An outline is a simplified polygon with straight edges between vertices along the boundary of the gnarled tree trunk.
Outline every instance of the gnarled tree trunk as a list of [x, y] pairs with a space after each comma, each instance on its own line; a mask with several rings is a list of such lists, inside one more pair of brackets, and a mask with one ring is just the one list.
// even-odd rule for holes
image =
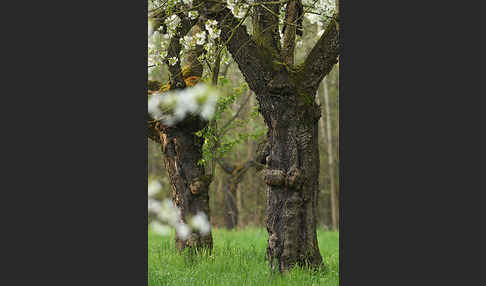
[[270, 151], [266, 159], [266, 170], [264, 170], [264, 181], [269, 187], [267, 191], [267, 228], [269, 235], [267, 253], [272, 269], [278, 268], [280, 272], [284, 272], [296, 265], [321, 266], [322, 260], [317, 242], [316, 227], [316, 215], [318, 186], [319, 164], [318, 135], [317, 125], [320, 114], [318, 106], [312, 101], [308, 102], [308, 97], [299, 96], [296, 87], [288, 83], [292, 81], [284, 76], [279, 80], [271, 81], [270, 86], [278, 86], [286, 88], [270, 90], [265, 94], [257, 94], [262, 113], [268, 126], [268, 139], [270, 146]]
[[[205, 168], [197, 164], [202, 157], [202, 147], [204, 139], [195, 135], [194, 132], [199, 130], [205, 125], [197, 118], [190, 118], [175, 128], [169, 127], [162, 127], [160, 136], [163, 154], [164, 164], [169, 176], [169, 180], [173, 193], [172, 197], [174, 202], [180, 211], [182, 222], [186, 223], [189, 218], [200, 212], [205, 213], [209, 219], [209, 196], [208, 194], [211, 177], [205, 174]], [[201, 248], [207, 248], [211, 249], [213, 244], [211, 233], [204, 235], [194, 230], [188, 239], [184, 240], [176, 235], [176, 247], [181, 250], [187, 247], [198, 249]]]
[[323, 265], [317, 242], [316, 227], [316, 215], [319, 167], [318, 134], [318, 121], [321, 109], [314, 102], [318, 85], [336, 62], [339, 52], [337, 27], [335, 18], [331, 20], [327, 28], [308, 55], [304, 63], [297, 65], [293, 64], [294, 41], [302, 14], [302, 3], [298, 0], [292, 0], [287, 3], [285, 22], [289, 24], [283, 33], [283, 45], [281, 41], [277, 23], [281, 2], [266, 0], [261, 0], [265, 6], [256, 6], [253, 10], [253, 36], [249, 35], [241, 20], [236, 19], [224, 5], [216, 4], [211, 1], [196, 1], [200, 6], [199, 13], [208, 18], [217, 20], [221, 31], [221, 37], [250, 87], [256, 94], [261, 113], [268, 128], [268, 142], [265, 159], [258, 162], [267, 164], [264, 172], [264, 182], [269, 186], [267, 190], [267, 228], [269, 235], [267, 253], [272, 268], [284, 272], [297, 264], [318, 267]]
[[[202, 157], [202, 147], [205, 139], [194, 135], [209, 123], [196, 116], [190, 116], [173, 126], [166, 125], [161, 121], [154, 120], [149, 116], [147, 124], [148, 137], [161, 144], [164, 163], [172, 190], [172, 200], [180, 211], [181, 222], [187, 223], [190, 218], [202, 211], [209, 219], [209, 196], [208, 191], [212, 178], [205, 173], [204, 167], [198, 164]], [[179, 57], [181, 47], [179, 39], [185, 36], [194, 25], [193, 32], [199, 31], [195, 21], [188, 19], [179, 14], [182, 19], [173, 38], [171, 38], [168, 50], [168, 57], [178, 57], [178, 62], [173, 65], [168, 65], [170, 80], [170, 90], [187, 88], [184, 80]], [[176, 248], [182, 250], [188, 247], [193, 250], [206, 249], [212, 250], [213, 244], [211, 232], [203, 234], [196, 230], [191, 230], [189, 237], [185, 239], [180, 236], [176, 228]], [[187, 75], [201, 77], [203, 72], [202, 66], [197, 58], [203, 51], [202, 46], [197, 45], [189, 53], [187, 58], [190, 71]]]

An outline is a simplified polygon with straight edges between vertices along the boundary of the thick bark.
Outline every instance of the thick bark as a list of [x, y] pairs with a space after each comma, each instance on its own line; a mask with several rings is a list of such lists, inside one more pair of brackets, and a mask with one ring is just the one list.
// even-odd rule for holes
[[[204, 127], [206, 123], [197, 118], [192, 118], [187, 119], [181, 123], [174, 127], [161, 127], [160, 139], [162, 147], [163, 157], [165, 167], [168, 173], [169, 181], [172, 188], [172, 198], [181, 213], [181, 222], [187, 223], [189, 218], [200, 212], [204, 212], [209, 218], [209, 196], [208, 194], [211, 177], [206, 175], [204, 167], [197, 163], [202, 157], [202, 147], [204, 139], [195, 135], [194, 133]], [[205, 235], [194, 230], [188, 239], [184, 240], [176, 235], [176, 247], [181, 250], [187, 247], [198, 249], [205, 248], [212, 249], [213, 244], [211, 232]]]
[[277, 269], [281, 272], [285, 272], [297, 264], [304, 266], [318, 267], [322, 264], [322, 260], [317, 243], [316, 226], [316, 217], [319, 165], [318, 135], [317, 124], [320, 114], [318, 106], [313, 102], [308, 102], [305, 98], [298, 95], [297, 89], [286, 76], [282, 76], [280, 80], [272, 81], [267, 94], [257, 94], [263, 116], [269, 128], [268, 137], [271, 146], [269, 155], [266, 159], [267, 169], [264, 170], [264, 181], [269, 186], [267, 190], [267, 228], [269, 235], [267, 254], [273, 270]]
[[200, 10], [200, 14], [218, 21], [222, 31], [221, 36], [233, 58], [237, 63], [249, 86], [256, 94], [260, 111], [268, 128], [267, 138], [269, 143], [265, 149], [266, 168], [263, 172], [264, 180], [267, 185], [267, 228], [269, 235], [267, 254], [273, 270], [277, 269], [282, 273], [298, 264], [316, 267], [323, 265], [317, 242], [316, 219], [319, 166], [318, 133], [318, 120], [320, 116], [320, 108], [315, 104], [314, 99], [319, 83], [337, 61], [339, 51], [336, 24], [333, 19], [320, 39], [308, 55], [304, 64], [297, 67], [289, 66], [282, 62], [282, 56], [276, 36], [271, 27], [272, 13], [261, 10], [255, 10], [256, 18], [254, 36], [250, 37], [245, 28], [231, 13], [228, 9], [206, 1], [206, 6]]
[[[149, 114], [147, 122], [148, 137], [161, 145], [164, 163], [172, 190], [172, 199], [181, 213], [181, 222], [187, 223], [190, 218], [200, 212], [205, 213], [208, 218], [210, 217], [209, 206], [209, 186], [212, 180], [211, 176], [206, 175], [204, 167], [198, 164], [202, 157], [202, 147], [205, 139], [194, 135], [209, 123], [195, 116], [190, 116], [174, 126], [166, 126], [162, 122], [152, 119]], [[182, 250], [188, 247], [193, 250], [206, 249], [212, 249], [213, 244], [211, 231], [204, 235], [193, 229], [188, 238], [183, 240], [178, 234], [175, 239], [176, 248]], [[196, 22], [183, 18], [175, 36], [171, 40], [169, 45], [168, 56], [174, 56], [179, 59], [180, 44], [179, 39], [187, 33]], [[201, 63], [196, 59], [203, 51], [202, 47], [197, 45], [194, 49], [189, 52], [187, 60], [190, 71], [188, 75], [201, 76], [203, 71]], [[173, 66], [169, 65], [170, 81], [170, 90], [186, 87], [179, 61]], [[158, 86], [152, 84], [152, 88]]]
[[305, 90], [306, 93], [315, 95], [317, 89], [319, 84], [326, 75], [332, 70], [333, 66], [337, 63], [340, 50], [339, 49], [339, 40], [337, 26], [337, 22], [335, 16], [329, 23], [324, 32], [316, 44], [307, 56], [303, 66], [303, 74], [305, 75], [302, 79], [302, 86]]
[[295, 42], [296, 34], [302, 35], [302, 15], [303, 11], [302, 4], [300, 0], [292, 0], [287, 4], [285, 22], [283, 28], [283, 35], [284, 33], [282, 53], [284, 63], [290, 66], [294, 64], [294, 58]]

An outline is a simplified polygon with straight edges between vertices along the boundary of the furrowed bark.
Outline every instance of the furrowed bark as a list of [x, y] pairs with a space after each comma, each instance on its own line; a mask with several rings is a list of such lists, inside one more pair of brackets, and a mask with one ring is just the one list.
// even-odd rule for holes
[[297, 265], [315, 267], [321, 266], [322, 260], [317, 243], [316, 226], [316, 217], [319, 165], [317, 133], [317, 123], [320, 115], [320, 111], [316, 104], [298, 95], [296, 86], [292, 86], [290, 78], [282, 77], [279, 81], [271, 81], [271, 88], [267, 94], [257, 94], [257, 98], [260, 102], [261, 112], [269, 128], [268, 139], [270, 143], [270, 153], [266, 160], [267, 167], [264, 171], [264, 181], [268, 185], [267, 194], [268, 201], [267, 208], [267, 230], [269, 234], [267, 253], [272, 270], [278, 269], [282, 273]]
[[321, 37], [307, 56], [301, 71], [302, 85], [306, 92], [314, 95], [318, 87], [324, 76], [328, 74], [336, 63], [339, 55], [339, 46], [337, 24], [335, 16], [329, 23]]
[[336, 24], [333, 19], [323, 35], [309, 54], [304, 64], [296, 68], [290, 67], [281, 62], [282, 57], [271, 33], [262, 33], [262, 27], [270, 27], [268, 22], [271, 17], [261, 17], [256, 11], [257, 25], [254, 38], [250, 37], [243, 26], [233, 16], [229, 10], [218, 4], [218, 7], [206, 13], [207, 17], [217, 20], [222, 30], [221, 37], [238, 65], [250, 88], [255, 92], [259, 105], [259, 110], [263, 117], [268, 128], [264, 159], [260, 158], [259, 162], [265, 161], [266, 168], [263, 172], [264, 180], [267, 185], [267, 230], [269, 234], [267, 253], [272, 270], [287, 271], [296, 265], [315, 267], [323, 266], [317, 242], [316, 219], [319, 167], [318, 132], [318, 120], [320, 116], [320, 109], [315, 103], [314, 99], [319, 83], [337, 61], [338, 49]]
[[255, 41], [261, 53], [263, 53], [265, 57], [275, 60], [280, 59], [281, 46], [280, 45], [280, 36], [278, 28], [278, 17], [280, 8], [280, 4], [267, 4], [273, 0], [264, 0], [259, 2], [262, 4], [254, 7], [253, 14], [253, 33], [252, 37]]
[[[172, 198], [177, 207], [181, 212], [181, 222], [187, 223], [190, 218], [200, 212], [204, 213], [210, 218], [209, 201], [209, 186], [212, 180], [212, 176], [206, 175], [205, 168], [197, 163], [202, 159], [202, 147], [205, 139], [195, 135], [196, 132], [204, 128], [208, 123], [202, 120], [198, 117], [191, 116], [174, 126], [170, 127], [153, 120], [148, 120], [148, 134], [149, 138], [160, 144], [162, 150], [164, 163], [172, 190]], [[182, 250], [187, 247], [194, 249], [212, 249], [213, 244], [211, 231], [205, 235], [193, 230], [188, 239], [184, 240], [176, 235], [176, 248]]]
[[[298, 27], [299, 28], [302, 28], [297, 26], [298, 22], [298, 19], [300, 19], [300, 23], [302, 23], [302, 19], [301, 15], [302, 11], [302, 2], [297, 0], [293, 0], [287, 3], [285, 21], [283, 29], [283, 35], [284, 33], [283, 42], [282, 55], [284, 63], [290, 66], [294, 64], [294, 60], [295, 40]], [[300, 35], [302, 35], [302, 31], [300, 31]]]
[[[210, 218], [209, 203], [209, 195], [208, 191], [212, 178], [206, 175], [204, 167], [197, 164], [202, 157], [202, 147], [204, 139], [193, 134], [203, 128], [206, 123], [195, 117], [190, 117], [173, 127], [164, 126], [161, 128], [160, 139], [162, 148], [164, 164], [169, 176], [169, 180], [172, 190], [172, 198], [181, 213], [181, 222], [187, 223], [189, 218], [195, 215], [199, 212], [203, 212]], [[203, 235], [197, 231], [193, 231], [187, 241], [176, 235], [176, 247], [181, 250], [187, 247], [194, 249], [199, 249], [203, 248], [212, 249], [213, 244], [211, 232], [206, 235]]]
[[[181, 222], [187, 223], [190, 218], [203, 211], [210, 218], [209, 201], [209, 186], [213, 178], [205, 173], [205, 168], [198, 164], [202, 157], [202, 147], [205, 139], [194, 135], [209, 123], [196, 116], [190, 116], [173, 126], [164, 125], [163, 122], [154, 120], [148, 116], [147, 126], [148, 130], [148, 137], [161, 144], [164, 163], [172, 190], [172, 198], [181, 215]], [[175, 244], [177, 249], [182, 250], [186, 248], [193, 250], [207, 249], [211, 250], [213, 246], [212, 236], [211, 232], [204, 235], [193, 229], [188, 238], [183, 240], [176, 232]], [[175, 55], [179, 58], [180, 49], [179, 38], [186, 34], [191, 28], [187, 21], [183, 19], [176, 36], [172, 38], [169, 47], [168, 56]], [[169, 65], [170, 81], [170, 90], [186, 87], [180, 65], [180, 60], [173, 66]], [[191, 75], [202, 76], [202, 66], [197, 59], [204, 49], [197, 45], [188, 55], [188, 63]], [[151, 84], [155, 87], [160, 85]]]

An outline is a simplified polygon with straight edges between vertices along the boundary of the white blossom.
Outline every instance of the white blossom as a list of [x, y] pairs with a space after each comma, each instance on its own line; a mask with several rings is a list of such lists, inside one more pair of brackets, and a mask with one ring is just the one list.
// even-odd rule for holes
[[207, 120], [209, 120], [213, 114], [214, 113], [217, 100], [217, 97], [215, 96], [209, 96], [206, 101], [204, 105], [202, 106], [200, 116], [201, 114], [201, 117]]
[[206, 37], [206, 33], [203, 31], [196, 33], [195, 37], [196, 39], [196, 44], [199, 45], [203, 45], [205, 43]]
[[199, 230], [201, 234], [205, 235], [209, 233], [210, 229], [210, 225], [208, 221], [207, 217], [203, 212], [199, 212], [196, 216], [192, 217], [190, 222], [190, 226], [195, 229]]
[[207, 20], [205, 24], [206, 30], [208, 31], [210, 40], [211, 39], [215, 39], [219, 37], [221, 32], [221, 31], [217, 26], [218, 22], [215, 20]]
[[186, 240], [189, 236], [191, 232], [190, 228], [185, 224], [179, 224], [175, 226], [176, 231], [176, 235], [183, 240]]
[[[234, 0], [227, 0], [226, 2], [228, 7], [236, 18], [241, 18], [245, 15], [247, 10], [249, 9], [249, 5], [243, 2], [244, 1]], [[247, 2], [251, 2], [253, 1], [249, 1]]]
[[215, 110], [215, 106], [220, 92], [215, 88], [205, 84], [199, 83], [192, 87], [184, 88], [186, 89], [170, 91], [163, 94], [154, 94], [149, 98], [148, 111], [154, 119], [163, 120], [165, 124], [172, 125], [182, 120], [189, 115], [198, 115], [207, 120], [211, 118]]
[[[317, 35], [319, 38], [331, 18], [336, 11], [335, 0], [320, 0], [318, 5], [315, 6], [318, 8], [310, 13], [306, 13], [305, 16], [310, 22], [312, 24], [317, 24]], [[307, 5], [312, 5], [311, 3], [307, 3]]]
[[150, 224], [151, 229], [159, 235], [170, 235], [170, 227], [174, 228], [177, 236], [183, 240], [187, 240], [193, 231], [197, 231], [203, 235], [207, 235], [210, 231], [211, 227], [207, 216], [202, 212], [197, 213], [197, 214], [189, 219], [189, 224], [184, 223], [181, 218], [181, 214], [179, 209], [174, 204], [171, 200], [167, 199], [161, 203], [149, 197], [149, 211], [157, 213], [157, 215]]
[[173, 66], [178, 62], [178, 58], [176, 57], [170, 57], [169, 59], [168, 57], [169, 65]]
[[152, 221], [150, 225], [154, 232], [155, 232], [160, 235], [166, 236], [170, 234], [170, 227], [162, 224], [157, 221]]
[[161, 203], [155, 199], [149, 198], [148, 201], [148, 211], [154, 213], [158, 214], [162, 209]]
[[180, 39], [180, 43], [182, 44], [184, 49], [187, 50], [191, 49], [193, 46], [193, 37], [191, 35], [187, 35]]
[[168, 199], [161, 203], [161, 209], [157, 216], [162, 221], [166, 222], [170, 225], [175, 226], [180, 220], [180, 210], [174, 205], [172, 201]]
[[172, 14], [172, 15], [166, 18], [165, 21], [164, 21], [167, 27], [167, 30], [171, 37], [172, 36], [173, 36], [181, 20], [176, 14]]
[[320, 15], [319, 15], [312, 13], [306, 13], [305, 16], [310, 22], [312, 24], [314, 24], [318, 22], [320, 18]]
[[198, 13], [197, 11], [189, 11], [188, 14], [189, 18], [193, 20], [197, 18], [199, 14]]
[[193, 114], [195, 114], [198, 108], [198, 102], [195, 100], [194, 95], [194, 91], [190, 88], [186, 88], [185, 90], [181, 92], [177, 99], [178, 99], [177, 106], [180, 107], [175, 109], [174, 115], [180, 119], [183, 119], [186, 115], [186, 113]]
[[155, 119], [159, 119], [163, 114], [162, 115], [162, 110], [160, 109], [161, 101], [161, 97], [159, 94], [155, 94], [151, 96], [148, 101], [148, 113]]
[[151, 196], [155, 195], [156, 194], [160, 191], [162, 187], [159, 181], [157, 180], [152, 180], [148, 185], [148, 195]]

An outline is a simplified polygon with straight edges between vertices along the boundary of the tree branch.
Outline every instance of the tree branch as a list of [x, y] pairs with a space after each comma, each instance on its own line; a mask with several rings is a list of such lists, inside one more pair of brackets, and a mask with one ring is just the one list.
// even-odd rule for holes
[[254, 7], [253, 20], [253, 34], [252, 36], [264, 57], [268, 60], [272, 61], [274, 60], [281, 61], [281, 56], [280, 35], [278, 26], [280, 9], [280, 4], [268, 4], [269, 0], [264, 0], [258, 5]]
[[234, 116], [226, 122], [226, 124], [221, 128], [221, 132], [219, 133], [219, 137], [222, 138], [224, 136], [228, 129], [227, 129], [234, 120], [239, 117], [240, 114], [243, 109], [246, 105], [248, 101], [251, 96], [251, 93], [248, 89], [247, 93], [247, 97], [243, 103], [242, 103]]
[[221, 30], [221, 39], [226, 45], [228, 50], [238, 65], [247, 83], [253, 91], [258, 92], [265, 88], [266, 79], [270, 78], [270, 71], [265, 64], [265, 59], [262, 55], [257, 45], [247, 32], [245, 25], [233, 15], [229, 9], [220, 4], [216, 4], [213, 2], [206, 1], [200, 6], [199, 11], [200, 15], [204, 15], [206, 18], [218, 21], [218, 26]]
[[221, 158], [216, 158], [216, 160], [218, 164], [223, 170], [224, 172], [228, 174], [232, 174], [232, 173], [236, 167], [235, 166], [230, 164]]
[[[196, 20], [191, 20], [187, 18], [180, 14], [181, 22], [177, 29], [175, 35], [171, 39], [169, 45], [165, 62], [168, 66], [170, 77], [170, 89], [181, 89], [186, 87], [182, 74], [181, 65], [181, 61], [179, 56], [181, 49], [180, 38], [184, 37], [189, 31], [196, 23]], [[170, 65], [168, 59], [173, 57], [177, 58], [177, 62], [173, 65]]]
[[147, 114], [147, 134], [148, 138], [149, 138], [155, 142], [161, 144], [160, 133], [160, 132], [157, 127], [158, 121], [153, 119], [150, 115], [151, 114]]
[[314, 96], [314, 94], [323, 78], [331, 71], [333, 66], [337, 63], [337, 59], [339, 55], [339, 46], [337, 24], [335, 17], [333, 17], [327, 26], [325, 31], [308, 55], [304, 63], [302, 71], [303, 75], [299, 77], [302, 78], [302, 87]]
[[[287, 4], [285, 22], [283, 28], [283, 35], [284, 33], [282, 53], [283, 62], [290, 66], [294, 64], [294, 58], [295, 42], [296, 34], [302, 35], [302, 21], [303, 9], [302, 4], [300, 0], [292, 0]], [[294, 24], [301, 24], [297, 27], [296, 25], [286, 25], [287, 21]]]

